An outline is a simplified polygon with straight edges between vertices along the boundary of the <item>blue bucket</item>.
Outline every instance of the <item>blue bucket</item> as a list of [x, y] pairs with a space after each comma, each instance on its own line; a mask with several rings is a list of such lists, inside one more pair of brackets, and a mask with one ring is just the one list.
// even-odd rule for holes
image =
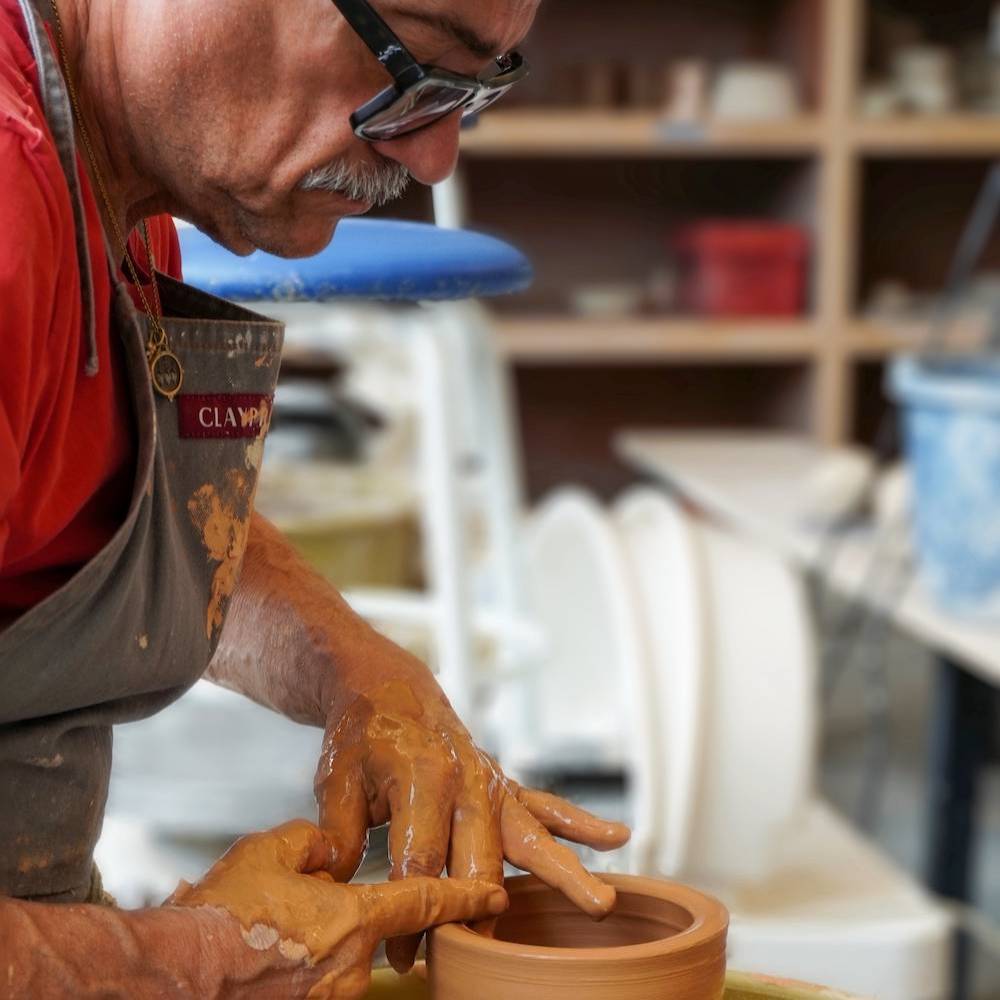
[[889, 382], [891, 394], [902, 407], [907, 451], [914, 478], [914, 511], [917, 549], [921, 566], [935, 599], [944, 610], [966, 617], [1000, 622], [1000, 357], [928, 360], [905, 357], [894, 361]]

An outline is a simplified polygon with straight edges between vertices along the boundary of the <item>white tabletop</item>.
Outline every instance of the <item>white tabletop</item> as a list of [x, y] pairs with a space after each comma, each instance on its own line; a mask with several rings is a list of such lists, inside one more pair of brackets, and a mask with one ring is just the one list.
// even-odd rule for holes
[[[852, 598], [867, 589], [861, 585], [871, 570], [875, 540], [872, 528], [853, 528], [843, 533], [832, 565], [821, 565], [831, 551], [823, 532], [803, 520], [804, 485], [826, 453], [807, 439], [772, 433], [743, 433], [631, 431], [621, 434], [615, 445], [620, 456], [635, 468], [675, 489], [711, 515], [747, 537], [761, 541], [803, 567], [817, 571], [833, 589]], [[911, 583], [902, 597], [875, 592], [865, 598], [891, 617], [895, 624], [940, 652], [951, 657], [994, 684], [1000, 685], [1000, 629], [960, 621], [936, 609], [919, 578]]]

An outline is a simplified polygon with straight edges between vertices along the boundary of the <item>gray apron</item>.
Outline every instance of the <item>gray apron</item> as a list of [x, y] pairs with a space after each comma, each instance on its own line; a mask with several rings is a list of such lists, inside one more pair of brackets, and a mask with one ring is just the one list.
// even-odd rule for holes
[[[165, 331], [186, 372], [182, 394], [171, 402], [153, 393], [145, 354], [147, 319], [137, 311], [108, 256], [114, 290], [111, 311], [112, 347], [121, 342], [138, 448], [128, 516], [107, 545], [62, 587], [0, 632], [0, 895], [56, 901], [98, 900], [92, 860], [107, 797], [114, 725], [147, 717], [174, 701], [202, 676], [214, 652], [242, 560], [280, 359], [282, 326], [160, 275]], [[75, 209], [85, 323], [94, 310], [68, 96], [41, 18], [29, 0], [20, 0], [38, 69], [46, 117], [58, 147]], [[96, 359], [92, 340], [87, 372], [93, 373]]]

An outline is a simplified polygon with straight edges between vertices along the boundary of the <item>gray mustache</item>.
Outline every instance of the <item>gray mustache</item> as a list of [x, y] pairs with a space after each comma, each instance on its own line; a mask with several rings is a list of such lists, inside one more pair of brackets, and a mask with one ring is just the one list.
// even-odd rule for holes
[[400, 197], [408, 187], [411, 177], [407, 167], [394, 161], [387, 160], [377, 163], [367, 163], [349, 164], [343, 160], [338, 160], [308, 173], [298, 185], [299, 189], [306, 192], [319, 191], [340, 194], [352, 200], [370, 203], [374, 206], [382, 206]]

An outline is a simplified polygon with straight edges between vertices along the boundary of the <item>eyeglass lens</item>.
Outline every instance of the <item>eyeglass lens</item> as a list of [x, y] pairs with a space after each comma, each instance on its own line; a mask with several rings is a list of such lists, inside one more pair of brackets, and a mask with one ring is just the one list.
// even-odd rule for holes
[[361, 132], [369, 140], [388, 140], [423, 128], [461, 108], [465, 119], [477, 115], [494, 103], [511, 89], [513, 84], [482, 88], [473, 97], [473, 92], [450, 84], [429, 83], [402, 95], [394, 102], [363, 125]]
[[469, 98], [471, 92], [452, 86], [430, 84], [400, 96], [398, 100], [363, 125], [363, 133], [367, 138], [387, 139], [420, 129], [458, 110]]
[[464, 114], [465, 117], [470, 117], [478, 114], [496, 102], [510, 90], [513, 84], [493, 88], [488, 88], [484, 89], [467, 104]]

